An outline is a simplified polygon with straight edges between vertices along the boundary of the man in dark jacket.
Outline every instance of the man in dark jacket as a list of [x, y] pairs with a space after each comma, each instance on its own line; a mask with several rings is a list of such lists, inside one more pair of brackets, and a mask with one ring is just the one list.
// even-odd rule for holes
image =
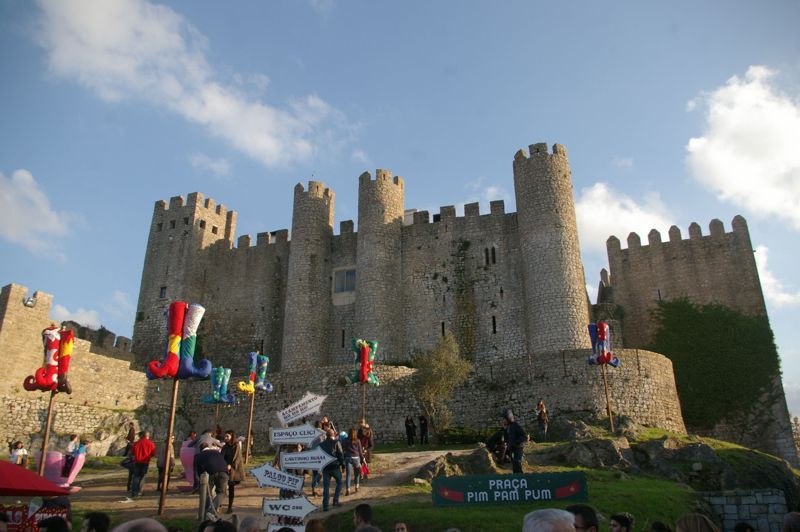
[[200, 446], [200, 452], [194, 457], [194, 469], [198, 476], [207, 473], [209, 477], [208, 483], [209, 491], [213, 489], [214, 493], [213, 502], [213, 507], [208, 507], [211, 502], [211, 494], [209, 493], [206, 509], [208, 518], [219, 518], [218, 509], [222, 501], [223, 497], [227, 492], [228, 479], [228, 466], [220, 449], [212, 444], [203, 442]]
[[339, 499], [341, 491], [342, 477], [341, 470], [344, 466], [344, 453], [341, 444], [336, 436], [336, 432], [331, 427], [327, 431], [327, 438], [323, 442], [319, 444], [319, 448], [336, 459], [332, 462], [323, 468], [323, 511], [328, 511], [330, 481], [332, 476], [335, 480], [336, 484], [333, 500], [333, 506], [339, 506]]
[[508, 424], [506, 431], [506, 440], [508, 451], [511, 454], [513, 474], [522, 473], [522, 464], [524, 447], [528, 440], [528, 435], [518, 422], [515, 419], [511, 409], [506, 409], [502, 416]]

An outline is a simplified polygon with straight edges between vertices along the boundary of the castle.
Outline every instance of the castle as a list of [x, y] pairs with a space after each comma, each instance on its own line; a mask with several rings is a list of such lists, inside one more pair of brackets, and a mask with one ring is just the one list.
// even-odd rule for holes
[[[642, 350], [652, 342], [654, 329], [650, 311], [663, 299], [687, 298], [696, 303], [719, 303], [747, 315], [767, 315], [745, 219], [737, 215], [729, 234], [716, 219], [705, 237], [696, 223], [690, 226], [688, 240], [683, 240], [677, 226], [670, 229], [667, 243], [653, 230], [646, 245], [632, 232], [624, 250], [615, 236], [607, 240], [610, 273], [602, 270], [598, 304], [589, 305], [579, 249], [570, 167], [565, 147], [540, 143], [514, 154], [513, 175], [518, 213], [506, 213], [503, 201], [491, 201], [489, 213], [481, 214], [477, 203], [464, 205], [464, 217], [457, 217], [454, 206], [441, 207], [438, 214], [404, 208], [404, 179], [382, 169], [359, 176], [357, 233], [353, 221], [342, 221], [337, 235], [333, 230], [335, 193], [318, 181], [295, 185], [291, 237], [286, 229], [257, 234], [255, 245], [247, 234], [235, 240], [236, 213], [198, 193], [156, 202], [149, 234], [133, 336], [133, 349], [139, 364], [158, 356], [164, 347], [166, 305], [177, 299], [199, 302], [208, 309], [199, 333], [203, 355], [243, 373], [245, 352], [258, 348], [272, 357], [270, 371], [303, 376], [308, 368], [351, 364], [350, 338], [359, 337], [379, 339], [379, 364], [402, 366], [415, 351], [430, 349], [449, 330], [455, 335], [464, 356], [475, 362], [475, 378], [497, 382], [500, 375], [528, 375], [528, 383], [562, 397], [560, 406], [602, 412], [602, 400], [584, 365], [589, 342], [585, 326], [594, 319], [609, 318], [621, 358], [630, 357], [636, 371], [623, 367], [615, 377], [633, 391], [626, 414], [641, 422], [684, 432], [677, 396], [667, 406], [654, 404], [664, 397], [646, 397], [645, 388], [659, 395], [676, 395], [671, 363], [659, 354]], [[790, 436], [788, 411], [778, 375], [768, 404], [760, 405], [757, 416], [769, 422], [747, 437], [734, 422], [719, 430], [727, 437], [798, 462]], [[554, 362], [564, 373], [547, 376]]]

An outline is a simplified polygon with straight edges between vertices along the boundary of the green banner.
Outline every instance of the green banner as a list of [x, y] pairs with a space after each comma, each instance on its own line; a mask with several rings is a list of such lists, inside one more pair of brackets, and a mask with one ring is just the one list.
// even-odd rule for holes
[[521, 475], [477, 475], [442, 477], [434, 477], [432, 484], [433, 505], [438, 506], [450, 506], [480, 504], [496, 504], [541, 501], [586, 501], [588, 496], [586, 477], [584, 472], [565, 472], [561, 473], [527, 474]]

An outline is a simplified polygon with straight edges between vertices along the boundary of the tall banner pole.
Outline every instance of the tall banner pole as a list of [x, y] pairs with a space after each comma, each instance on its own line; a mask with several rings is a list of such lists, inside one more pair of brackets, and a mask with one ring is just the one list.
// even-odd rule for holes
[[606, 374], [606, 364], [602, 364], [601, 369], [603, 380], [605, 392], [607, 407], [607, 411], [609, 418], [610, 426], [611, 433], [615, 432], [613, 415], [610, 404], [610, 397], [607, 379]]
[[169, 476], [170, 467], [172, 458], [171, 446], [174, 433], [174, 425], [176, 409], [176, 405], [179, 386], [179, 379], [173, 378], [173, 389], [170, 414], [167, 433], [164, 450], [166, 459], [164, 473], [159, 500], [158, 511], [158, 515], [163, 515]]
[[360, 419], [361, 419], [365, 420], [366, 418], [365, 414], [366, 402], [366, 387], [364, 382], [360, 383], [361, 389], [361, 414]]
[[256, 394], [255, 392], [249, 395], [251, 396], [250, 405], [248, 423], [245, 456], [245, 464], [248, 464], [250, 459], [250, 452], [252, 445], [252, 427], [254, 408], [255, 398]]
[[44, 431], [42, 447], [38, 473], [41, 477], [44, 475], [47, 447], [48, 447], [51, 425], [53, 404], [57, 391], [53, 390], [50, 395]]
[[214, 420], [215, 422], [215, 426], [219, 424], [219, 419], [220, 403], [217, 403], [215, 409], [215, 416]]

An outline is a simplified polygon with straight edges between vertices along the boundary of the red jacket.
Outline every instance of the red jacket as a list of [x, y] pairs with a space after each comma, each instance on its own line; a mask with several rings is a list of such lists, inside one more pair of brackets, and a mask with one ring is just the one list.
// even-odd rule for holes
[[135, 463], [144, 464], [148, 464], [151, 458], [155, 456], [156, 452], [154, 443], [150, 440], [146, 438], [140, 438], [133, 446], [132, 452]]

